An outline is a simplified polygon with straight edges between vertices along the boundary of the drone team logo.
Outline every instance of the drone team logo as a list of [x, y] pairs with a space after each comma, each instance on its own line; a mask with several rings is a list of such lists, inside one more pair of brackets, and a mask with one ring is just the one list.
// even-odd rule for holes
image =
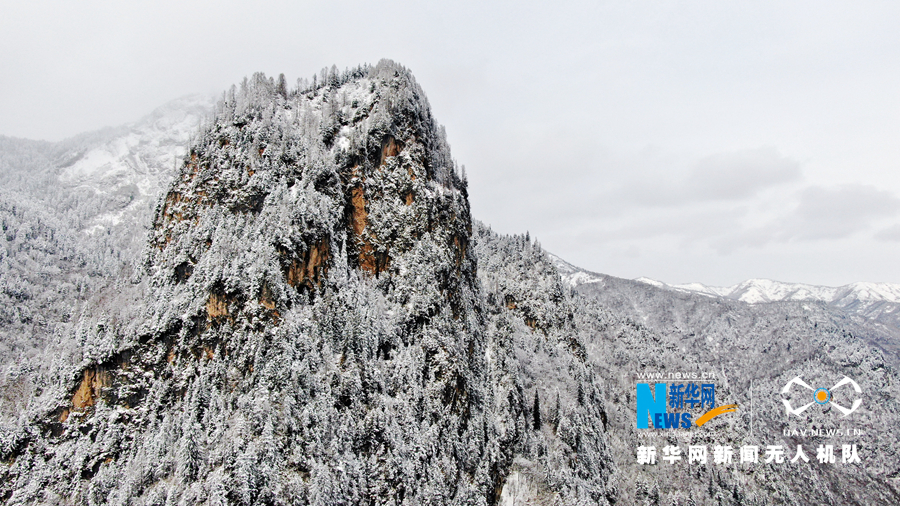
[[[846, 376], [836, 384], [830, 388], [814, 388], [797, 376], [791, 380], [782, 388], [781, 393], [782, 396], [789, 394], [794, 385], [798, 385], [807, 389], [813, 391], [811, 401], [795, 409], [789, 400], [784, 398], [781, 399], [785, 407], [788, 414], [793, 414], [799, 417], [802, 413], [811, 407], [816, 404], [824, 406], [829, 405], [842, 413], [846, 417], [855, 411], [860, 407], [862, 400], [859, 396], [862, 392], [860, 386], [853, 380]], [[835, 402], [832, 397], [832, 392], [849, 384], [856, 393], [857, 397], [849, 408]]]

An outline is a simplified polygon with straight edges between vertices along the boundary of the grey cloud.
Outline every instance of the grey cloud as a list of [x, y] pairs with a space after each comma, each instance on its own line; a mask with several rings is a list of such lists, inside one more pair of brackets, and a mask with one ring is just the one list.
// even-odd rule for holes
[[[715, 248], [724, 254], [741, 247], [761, 247], [773, 242], [810, 241], [817, 240], [835, 240], [845, 238], [869, 229], [877, 219], [895, 216], [900, 210], [900, 200], [891, 193], [871, 186], [855, 184], [833, 187], [811, 186], [799, 193], [797, 206], [788, 214], [777, 218], [764, 226], [742, 230], [713, 242]], [[891, 240], [900, 240], [900, 225], [878, 232], [876, 238]]]
[[701, 200], [731, 200], [748, 198], [769, 187], [799, 180], [801, 176], [799, 163], [781, 155], [775, 148], [760, 148], [756, 149], [717, 154], [705, 158], [699, 161], [687, 180], [687, 194]]
[[730, 254], [736, 250], [745, 247], [760, 248], [774, 241], [775, 232], [771, 226], [765, 227], [756, 227], [740, 230], [734, 233], [713, 239], [710, 245], [720, 254]]
[[747, 208], [720, 209], [675, 213], [667, 213], [663, 216], [653, 215], [645, 215], [623, 228], [608, 233], [604, 236], [611, 240], [638, 240], [664, 236], [672, 236], [677, 237], [684, 241], [702, 241], [711, 237], [722, 235], [733, 229], [747, 213]]
[[750, 199], [766, 189], [800, 180], [802, 175], [799, 162], [784, 156], [775, 148], [765, 147], [754, 149], [719, 153], [697, 160], [688, 171], [671, 170], [667, 174], [649, 170], [641, 174], [642, 180], [632, 181], [625, 185], [620, 194], [629, 204], [650, 207], [666, 207], [686, 205], [701, 202], [726, 201], [738, 201]]
[[791, 237], [802, 239], [822, 239], [846, 237], [869, 227], [873, 219], [895, 215], [900, 208], [900, 201], [888, 191], [879, 190], [872, 186], [856, 185], [846, 185], [835, 188], [812, 187], [804, 190], [794, 216], [785, 232]]
[[881, 230], [874, 235], [874, 238], [881, 241], [900, 241], [900, 224], [896, 224], [892, 226]]

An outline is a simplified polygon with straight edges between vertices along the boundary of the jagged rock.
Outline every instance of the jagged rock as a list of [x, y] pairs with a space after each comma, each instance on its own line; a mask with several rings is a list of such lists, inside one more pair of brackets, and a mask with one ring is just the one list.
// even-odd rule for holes
[[526, 410], [535, 395], [551, 396], [528, 366], [520, 370], [517, 356], [520, 345], [552, 356], [562, 369], [549, 376], [567, 388], [554, 407], [573, 425], [588, 425], [602, 408], [570, 402], [576, 391], [600, 395], [563, 322], [549, 316], [555, 309], [524, 300], [518, 312], [490, 313], [477, 274], [466, 188], [423, 93], [407, 69], [386, 60], [376, 66], [331, 73], [320, 84], [288, 91], [260, 73], [227, 94], [186, 154], [182, 168], [156, 210], [144, 259], [144, 275], [91, 309], [94, 314], [118, 315], [117, 304], [136, 308], [134, 318], [88, 326], [84, 339], [94, 351], [20, 425], [4, 437], [4, 467], [0, 494], [8, 503], [153, 504], [164, 502], [258, 504], [496, 504], [515, 458], [526, 459], [548, 495], [605, 504], [611, 464], [602, 430], [562, 437], [546, 425], [535, 434]]

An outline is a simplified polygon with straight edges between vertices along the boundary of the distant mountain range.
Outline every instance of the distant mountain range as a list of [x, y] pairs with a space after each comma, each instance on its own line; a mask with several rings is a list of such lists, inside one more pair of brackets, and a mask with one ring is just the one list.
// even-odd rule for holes
[[[831, 287], [797, 283], [789, 283], [765, 279], [750, 279], [729, 287], [716, 287], [699, 283], [671, 284], [645, 277], [639, 277], [632, 281], [661, 289], [690, 295], [733, 300], [753, 305], [768, 303], [791, 302], [816, 302], [841, 311], [859, 323], [872, 326], [895, 337], [892, 341], [878, 340], [878, 345], [887, 351], [896, 352], [900, 349], [897, 344], [900, 340], [900, 284], [865, 282], [857, 282], [837, 287]], [[605, 284], [612, 276], [592, 272], [569, 263], [557, 256], [550, 254], [551, 260], [559, 271], [564, 283], [571, 288], [594, 283]]]
[[729, 287], [708, 286], [700, 283], [670, 284], [640, 276], [637, 281], [663, 288], [706, 295], [723, 297], [753, 304], [766, 302], [791, 301], [820, 301], [843, 306], [859, 302], [883, 302], [900, 303], [900, 284], [862, 282], [858, 282], [838, 287], [819, 286], [799, 283], [788, 283], [764, 279], [750, 279]]
[[[770, 302], [793, 301], [818, 301], [849, 308], [852, 304], [881, 302], [900, 303], [900, 284], [887, 283], [857, 282], [837, 287], [831, 287], [798, 283], [789, 283], [765, 279], [750, 279], [728, 287], [711, 286], [700, 283], [671, 284], [645, 277], [639, 277], [634, 280], [660, 288], [687, 293], [693, 293], [714, 297], [722, 297], [752, 304]], [[566, 284], [572, 287], [587, 283], [601, 281], [604, 275], [591, 272], [573, 265], [555, 255], [551, 255]]]
[[[791, 301], [811, 301], [822, 302], [840, 308], [865, 313], [869, 318], [896, 312], [900, 303], [900, 284], [867, 282], [857, 282], [837, 287], [820, 286], [801, 283], [789, 283], [765, 279], [750, 279], [728, 287], [709, 286], [701, 283], [671, 284], [645, 277], [638, 277], [634, 281], [669, 290], [712, 297], [720, 297], [752, 304]], [[551, 254], [552, 260], [558, 268], [565, 283], [571, 287], [602, 281], [606, 276], [577, 267], [556, 256]]]

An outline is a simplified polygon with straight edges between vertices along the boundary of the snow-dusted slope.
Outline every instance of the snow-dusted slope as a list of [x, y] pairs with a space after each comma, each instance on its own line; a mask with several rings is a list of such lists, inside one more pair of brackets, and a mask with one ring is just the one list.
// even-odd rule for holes
[[547, 253], [548, 258], [558, 270], [565, 285], [571, 288], [584, 284], [591, 283], [602, 282], [604, 278], [602, 275], [585, 270], [567, 262], [561, 258], [551, 253]]
[[212, 96], [194, 95], [174, 100], [156, 109], [150, 114], [136, 122], [119, 129], [122, 133], [103, 143], [80, 151], [76, 149], [59, 175], [61, 181], [72, 184], [82, 183], [94, 186], [106, 192], [107, 187], [96, 183], [124, 177], [134, 182], [145, 181], [155, 181], [160, 174], [171, 175], [174, 171], [176, 163], [184, 155], [189, 137], [197, 132], [200, 121], [211, 113], [214, 102]]
[[[116, 205], [98, 207], [99, 212], [84, 223], [85, 230], [95, 232], [128, 221], [145, 222], [150, 210], [175, 173], [176, 165], [184, 156], [191, 136], [196, 134], [202, 121], [211, 114], [214, 103], [212, 96], [195, 95], [177, 99], [162, 106], [135, 123], [118, 128], [96, 141], [65, 148], [59, 158], [58, 181], [62, 189], [88, 191], [101, 200], [112, 200]], [[139, 214], [132, 220], [128, 220], [130, 214]]]
[[198, 133], [200, 124], [213, 113], [214, 100], [211, 96], [196, 95], [173, 100], [134, 123], [82, 134], [56, 143], [40, 142], [9, 138], [0, 138], [0, 185], [18, 200], [25, 199], [68, 221], [66, 228], [88, 233], [109, 232], [114, 236], [121, 236], [121, 247], [131, 242], [130, 238], [148, 222], [156, 202], [174, 176], [177, 164], [184, 156], [190, 139]]

